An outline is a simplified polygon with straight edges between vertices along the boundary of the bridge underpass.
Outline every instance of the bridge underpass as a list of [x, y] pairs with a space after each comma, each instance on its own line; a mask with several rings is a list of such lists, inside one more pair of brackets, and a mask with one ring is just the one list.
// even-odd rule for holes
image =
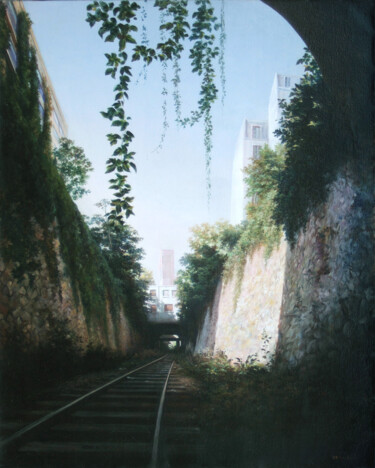
[[164, 312], [166, 313], [150, 313], [148, 317], [151, 339], [151, 345], [159, 347], [163, 344], [161, 343], [166, 343], [175, 342], [177, 348], [181, 348], [184, 343], [182, 332], [181, 322], [177, 319], [173, 313]]

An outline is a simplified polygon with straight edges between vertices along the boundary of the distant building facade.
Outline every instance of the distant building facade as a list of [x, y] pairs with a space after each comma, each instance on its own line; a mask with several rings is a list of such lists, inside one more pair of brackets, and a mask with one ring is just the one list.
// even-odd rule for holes
[[174, 251], [169, 249], [170, 250], [161, 250], [161, 263], [162, 285], [164, 286], [170, 286], [174, 285], [175, 281], [174, 262]]
[[177, 319], [178, 310], [177, 287], [175, 284], [174, 259], [174, 250], [161, 250], [161, 260], [160, 264], [161, 274], [161, 285], [156, 284], [149, 286], [148, 293], [149, 291], [149, 304], [150, 312], [154, 318], [160, 317], [160, 319]]
[[232, 169], [231, 215], [230, 218], [231, 224], [238, 224], [246, 219], [246, 205], [248, 201], [246, 198], [246, 185], [244, 181], [244, 168], [251, 162], [259, 157], [260, 150], [266, 143], [273, 149], [280, 143], [279, 139], [274, 135], [274, 131], [278, 128], [281, 115], [280, 101], [284, 100], [288, 102], [291, 90], [299, 80], [300, 76], [290, 75], [275, 74], [269, 100], [268, 111], [268, 118], [266, 121], [244, 120], [237, 140]]
[[[43, 117], [46, 98], [42, 84], [43, 79], [44, 79], [50, 92], [51, 100], [51, 134], [52, 144], [54, 147], [58, 146], [59, 139], [68, 135], [68, 130], [66, 122], [56, 96], [51, 80], [49, 76], [41, 54], [35, 37], [31, 29], [30, 40], [31, 46], [35, 49], [38, 69], [37, 71], [39, 84], [39, 107], [41, 118]], [[17, 67], [17, 14], [25, 10], [22, 0], [6, 0], [5, 3], [6, 6], [7, 20], [10, 30], [10, 42], [7, 52], [9, 64], [15, 71]]]
[[151, 314], [157, 314], [163, 317], [177, 318], [178, 309], [177, 288], [176, 286], [170, 286], [150, 285], [149, 288], [149, 294], [150, 310]]
[[231, 224], [238, 224], [245, 219], [246, 195], [246, 188], [244, 180], [244, 169], [250, 162], [259, 157], [260, 150], [268, 141], [268, 121], [250, 121], [245, 119], [242, 125], [237, 141], [234, 159], [233, 161], [232, 178], [231, 211]]

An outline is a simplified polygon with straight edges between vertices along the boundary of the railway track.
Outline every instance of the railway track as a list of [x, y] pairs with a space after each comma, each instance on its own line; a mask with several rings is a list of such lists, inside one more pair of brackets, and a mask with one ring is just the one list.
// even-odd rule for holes
[[[171, 357], [166, 355], [143, 366], [113, 379], [82, 395], [75, 393], [57, 395], [54, 399], [40, 401], [34, 410], [22, 415], [24, 427], [8, 435], [0, 441], [1, 457], [0, 468], [123, 468], [142, 467], [149, 468], [198, 467], [201, 449], [194, 405], [194, 398], [181, 379], [173, 370], [174, 363]], [[11, 421], [7, 427], [12, 427]]]

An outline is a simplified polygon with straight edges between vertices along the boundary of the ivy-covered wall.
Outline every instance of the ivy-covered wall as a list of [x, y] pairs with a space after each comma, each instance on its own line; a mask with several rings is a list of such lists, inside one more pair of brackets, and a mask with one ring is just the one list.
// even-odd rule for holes
[[[106, 300], [99, 320], [88, 318], [80, 297], [76, 297], [71, 285], [71, 280], [66, 272], [66, 268], [59, 252], [60, 246], [59, 238], [54, 239], [54, 249], [58, 265], [58, 281], [51, 277], [45, 260], [42, 255], [38, 256], [39, 269], [31, 274], [25, 274], [20, 278], [15, 273], [18, 266], [11, 261], [5, 262], [0, 258], [0, 347], [18, 343], [23, 348], [38, 346], [47, 344], [58, 335], [67, 337], [84, 350], [89, 343], [95, 346], [100, 345], [126, 353], [137, 344], [138, 338], [126, 317], [123, 305], [119, 303], [115, 312], [111, 311], [110, 301]], [[108, 296], [112, 290], [107, 290]]]
[[[5, 98], [0, 100], [0, 330], [1, 346], [11, 349], [31, 349], [32, 344], [36, 346], [57, 343], [64, 347], [68, 341], [82, 348], [89, 343], [99, 344], [124, 351], [132, 345], [131, 330], [142, 327], [142, 305], [139, 300], [135, 306], [129, 293], [110, 267], [102, 251], [71, 198], [52, 158], [51, 135], [51, 102], [46, 82], [38, 80], [36, 53], [29, 41], [31, 23], [27, 14], [22, 11], [17, 15], [16, 68], [9, 62], [7, 52], [10, 34], [4, 4], [0, 2], [0, 95]], [[43, 88], [44, 106], [41, 114], [39, 89]]]

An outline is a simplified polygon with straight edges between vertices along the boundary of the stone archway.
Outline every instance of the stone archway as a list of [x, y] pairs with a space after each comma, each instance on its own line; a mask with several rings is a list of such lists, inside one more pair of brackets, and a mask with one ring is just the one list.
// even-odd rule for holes
[[[338, 111], [344, 118], [346, 131], [351, 132], [353, 145], [351, 151], [355, 152], [357, 158], [369, 160], [372, 152], [373, 144], [373, 127], [372, 123], [374, 105], [373, 96], [373, 79], [374, 67], [372, 55], [373, 49], [373, 23], [374, 17], [373, 4], [371, 0], [360, 0], [356, 1], [346, 0], [261, 0], [283, 16], [303, 39], [320, 65], [324, 78], [332, 93], [336, 102]], [[367, 174], [366, 161], [363, 174]]]

